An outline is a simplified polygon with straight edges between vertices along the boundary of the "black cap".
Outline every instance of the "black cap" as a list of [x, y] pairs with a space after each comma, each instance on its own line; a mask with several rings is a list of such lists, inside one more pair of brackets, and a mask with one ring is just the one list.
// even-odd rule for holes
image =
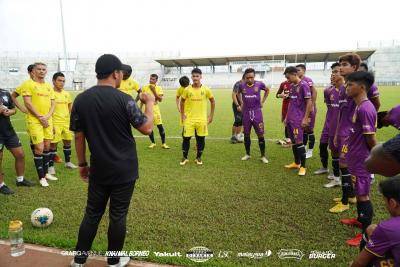
[[109, 74], [117, 70], [122, 70], [122, 65], [123, 65], [119, 58], [114, 55], [110, 54], [104, 54], [98, 58], [95, 67], [95, 72], [98, 74]]
[[122, 70], [128, 72], [132, 72], [132, 67], [131, 66], [126, 64], [122, 64]]

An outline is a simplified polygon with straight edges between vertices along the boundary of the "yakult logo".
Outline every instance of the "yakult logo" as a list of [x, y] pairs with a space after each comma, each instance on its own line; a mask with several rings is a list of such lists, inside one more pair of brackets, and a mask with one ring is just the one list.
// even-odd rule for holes
[[309, 257], [309, 259], [335, 259], [336, 255], [336, 254], [331, 251], [311, 251]]

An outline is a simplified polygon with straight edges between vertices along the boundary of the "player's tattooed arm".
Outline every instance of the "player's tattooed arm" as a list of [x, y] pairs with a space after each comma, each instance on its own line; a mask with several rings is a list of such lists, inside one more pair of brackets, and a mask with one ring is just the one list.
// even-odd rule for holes
[[19, 102], [17, 98], [19, 96], [16, 92], [12, 92], [11, 97], [11, 98], [15, 105], [20, 111], [24, 113], [28, 113], [28, 111], [25, 107], [25, 106], [20, 103]]

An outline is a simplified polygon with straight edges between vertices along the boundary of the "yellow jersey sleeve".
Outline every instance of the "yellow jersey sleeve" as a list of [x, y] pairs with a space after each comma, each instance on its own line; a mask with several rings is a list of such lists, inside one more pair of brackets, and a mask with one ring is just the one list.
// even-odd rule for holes
[[33, 80], [31, 79], [29, 79], [25, 81], [18, 86], [15, 90], [15, 91], [17, 94], [22, 96], [22, 94], [25, 88], [29, 87], [33, 82]]
[[55, 100], [55, 93], [53, 87], [52, 89], [50, 85], [49, 84], [50, 90], [50, 100]]
[[187, 99], [188, 95], [188, 89], [187, 88], [183, 90], [181, 96], [183, 99]]
[[20, 90], [21, 90], [21, 95], [24, 96], [32, 96], [32, 90], [33, 88], [32, 83], [26, 83], [25, 86], [24, 84]]
[[181, 86], [181, 87], [178, 88], [176, 92], [176, 97], [181, 97], [185, 88]]
[[160, 95], [164, 95], [164, 94], [163, 90], [161, 86], [157, 86], [156, 89], [157, 94]]
[[214, 97], [210, 88], [207, 87], [205, 90], [206, 91], [205, 94], [208, 100], [209, 99], [214, 98]]
[[71, 94], [69, 92], [65, 92], [67, 95], [67, 100], [68, 104], [71, 104], [72, 102]]
[[142, 88], [142, 92], [145, 93], [149, 93], [149, 89], [150, 90], [148, 85], [144, 85]]
[[16, 88], [15, 91], [18, 95], [22, 95], [23, 88], [24, 84], [22, 84]]

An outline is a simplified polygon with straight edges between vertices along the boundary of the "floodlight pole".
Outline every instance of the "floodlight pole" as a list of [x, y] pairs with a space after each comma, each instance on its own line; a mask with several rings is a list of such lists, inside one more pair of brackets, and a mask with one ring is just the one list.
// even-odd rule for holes
[[67, 51], [66, 42], [64, 26], [63, 8], [62, 4], [62, 0], [59, 0], [60, 5], [61, 21], [62, 34], [63, 42], [64, 57], [65, 61], [65, 68], [68, 72], [68, 68]]

